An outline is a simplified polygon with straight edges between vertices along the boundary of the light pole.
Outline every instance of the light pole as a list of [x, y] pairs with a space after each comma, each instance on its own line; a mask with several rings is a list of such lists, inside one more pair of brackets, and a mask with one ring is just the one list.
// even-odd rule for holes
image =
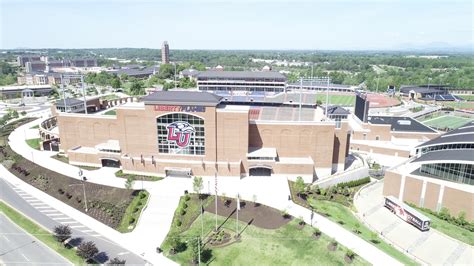
[[68, 186], [82, 185], [83, 186], [83, 190], [85, 205], [85, 211], [88, 212], [87, 199], [86, 197], [85, 184], [86, 177], [81, 175], [83, 175], [82, 169], [79, 169], [79, 177], [81, 177], [82, 183], [80, 184], [72, 184]]
[[174, 86], [175, 84], [174, 88], [176, 89], [177, 88], [176, 79], [176, 63], [174, 63]]

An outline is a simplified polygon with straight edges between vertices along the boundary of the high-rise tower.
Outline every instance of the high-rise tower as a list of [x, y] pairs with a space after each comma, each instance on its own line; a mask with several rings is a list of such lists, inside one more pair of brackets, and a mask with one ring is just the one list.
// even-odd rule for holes
[[162, 64], [169, 64], [169, 46], [167, 41], [164, 41], [161, 48], [161, 52]]

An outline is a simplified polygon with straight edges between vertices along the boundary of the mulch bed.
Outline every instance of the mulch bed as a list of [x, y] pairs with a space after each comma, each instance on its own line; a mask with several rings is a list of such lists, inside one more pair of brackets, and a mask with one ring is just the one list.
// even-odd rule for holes
[[[252, 202], [240, 200], [241, 208], [239, 214], [239, 219], [240, 221], [249, 223], [257, 227], [267, 229], [276, 229], [282, 226], [287, 224], [293, 218], [284, 218], [279, 210], [260, 204], [256, 205]], [[228, 198], [232, 202], [227, 206], [225, 205], [222, 197], [218, 197], [217, 206], [217, 211], [218, 215], [229, 218], [236, 219], [236, 199]], [[215, 202], [211, 201], [205, 209], [205, 211], [211, 213], [215, 213]]]
[[[81, 180], [74, 179], [42, 167], [18, 155], [6, 145], [2, 150], [7, 153], [9, 157], [16, 157], [16, 166], [21, 167], [21, 171], [16, 170], [11, 167], [8, 170], [17, 177], [52, 196], [78, 210], [115, 229], [120, 223], [127, 208], [134, 197], [138, 194], [139, 190], [129, 190], [117, 188], [86, 182], [85, 186], [88, 208], [88, 212], [85, 213], [84, 194]], [[3, 161], [4, 156], [0, 153], [0, 160]], [[20, 173], [27, 170], [27, 175]]]
[[337, 249], [337, 245], [334, 245], [330, 243], [327, 247], [328, 250], [331, 251], [335, 251]]

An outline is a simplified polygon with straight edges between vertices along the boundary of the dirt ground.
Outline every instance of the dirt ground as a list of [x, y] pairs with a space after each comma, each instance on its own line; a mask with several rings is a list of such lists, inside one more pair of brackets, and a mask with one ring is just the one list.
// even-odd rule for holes
[[[244, 201], [240, 201], [241, 208], [239, 211], [239, 220], [245, 222], [250, 223], [255, 226], [266, 229], [276, 229], [286, 224], [291, 221], [291, 217], [285, 219], [280, 211], [270, 207], [264, 205], [256, 204], [252, 202]], [[232, 201], [229, 206], [225, 206], [223, 197], [219, 197], [217, 203], [217, 209], [218, 215], [229, 218], [236, 219], [236, 199], [227, 198]], [[211, 201], [205, 209], [205, 211], [211, 213], [215, 213], [215, 201]]]

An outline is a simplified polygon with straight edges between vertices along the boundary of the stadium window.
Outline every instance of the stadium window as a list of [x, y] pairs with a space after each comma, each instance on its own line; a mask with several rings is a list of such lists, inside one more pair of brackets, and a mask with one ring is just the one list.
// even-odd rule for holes
[[367, 140], [367, 133], [363, 133], [363, 140]]
[[377, 135], [375, 138], [376, 141], [377, 139], [377, 141], [381, 138]]

